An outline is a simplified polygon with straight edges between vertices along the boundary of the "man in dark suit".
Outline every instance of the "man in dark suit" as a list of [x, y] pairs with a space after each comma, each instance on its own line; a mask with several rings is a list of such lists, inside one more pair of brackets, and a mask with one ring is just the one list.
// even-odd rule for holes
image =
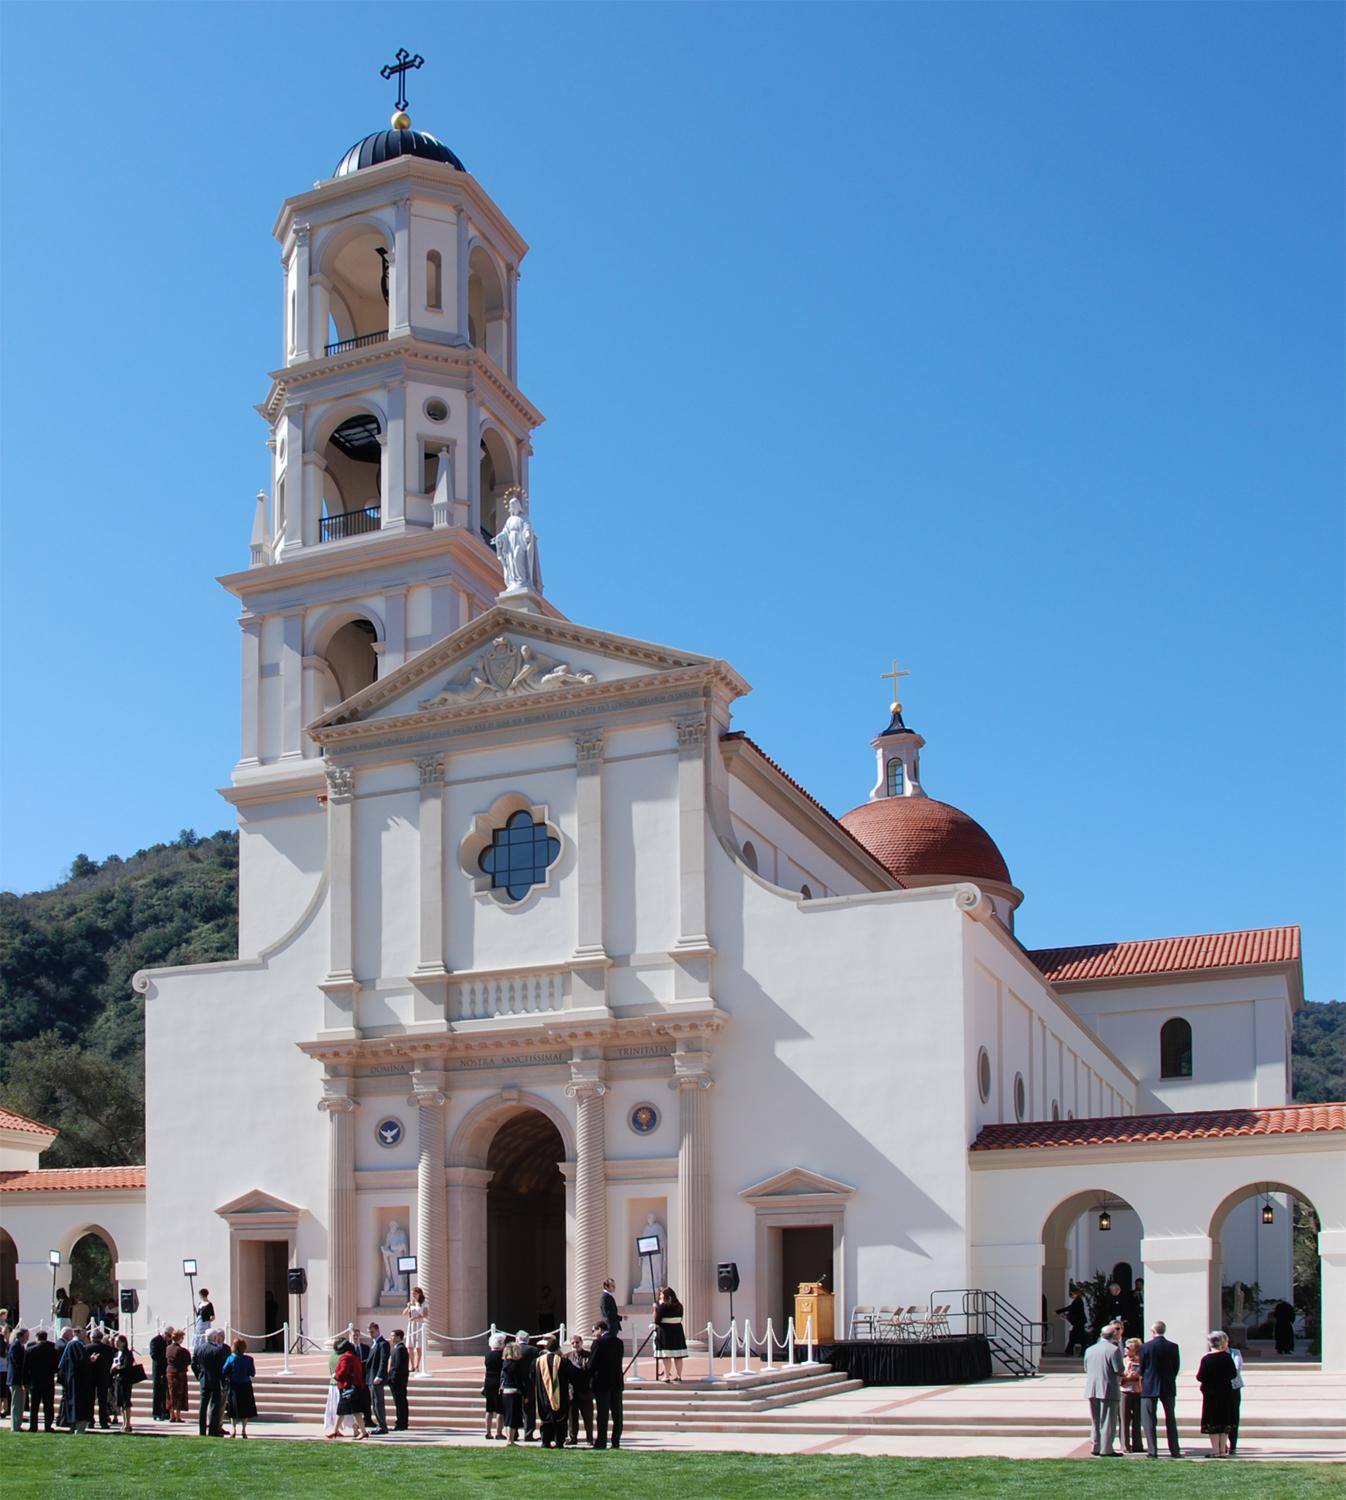
[[54, 1397], [58, 1353], [44, 1328], [36, 1332], [36, 1342], [25, 1351], [24, 1368], [30, 1403], [30, 1432], [37, 1432], [39, 1407], [43, 1410], [44, 1431], [53, 1431]]
[[167, 1420], [169, 1414], [167, 1400], [167, 1341], [161, 1332], [156, 1332], [150, 1339], [148, 1348], [151, 1362], [152, 1380], [153, 1420]]
[[1165, 1338], [1166, 1323], [1156, 1320], [1151, 1329], [1152, 1338], [1141, 1348], [1141, 1425], [1148, 1457], [1157, 1458], [1156, 1401], [1162, 1404], [1165, 1416], [1166, 1434], [1170, 1457], [1182, 1457], [1175, 1411], [1177, 1378], [1180, 1366], [1180, 1347]]
[[230, 1352], [224, 1341], [224, 1331], [216, 1329], [211, 1332], [207, 1340], [192, 1357], [192, 1369], [198, 1380], [200, 1391], [198, 1423], [200, 1435], [223, 1437], [222, 1421], [224, 1393], [223, 1368]]
[[367, 1351], [362, 1354], [366, 1384], [370, 1392], [373, 1422], [373, 1431], [385, 1435], [389, 1430], [386, 1419], [386, 1391], [389, 1369], [390, 1344], [382, 1335], [378, 1323], [369, 1323], [368, 1328], [370, 1343]]
[[530, 1341], [527, 1331], [520, 1329], [514, 1338], [519, 1347], [521, 1363], [520, 1369], [521, 1395], [524, 1422], [523, 1427], [525, 1441], [532, 1441], [535, 1435], [537, 1412], [534, 1374], [535, 1364], [541, 1352], [540, 1346]]
[[111, 1366], [115, 1351], [105, 1339], [102, 1330], [97, 1328], [92, 1332], [87, 1349], [87, 1357], [93, 1385], [99, 1426], [104, 1429], [111, 1427]]
[[387, 1385], [393, 1396], [395, 1411], [394, 1430], [408, 1430], [408, 1408], [407, 1393], [409, 1374], [409, 1352], [405, 1343], [403, 1330], [397, 1329], [392, 1331], [388, 1362]]
[[18, 1328], [13, 1333], [8, 1345], [5, 1362], [5, 1369], [11, 1403], [10, 1413], [12, 1430], [16, 1432], [21, 1430], [26, 1401], [28, 1383], [25, 1373], [25, 1362], [27, 1351], [28, 1329]]
[[615, 1298], [615, 1281], [610, 1278], [603, 1281], [600, 1299], [600, 1317], [613, 1335], [620, 1336], [622, 1321]]
[[624, 1351], [621, 1339], [609, 1329], [605, 1320], [595, 1325], [590, 1354], [590, 1375], [596, 1406], [597, 1428], [593, 1448], [606, 1449], [609, 1445], [609, 1421], [611, 1421], [611, 1448], [619, 1449], [623, 1423], [623, 1369]]

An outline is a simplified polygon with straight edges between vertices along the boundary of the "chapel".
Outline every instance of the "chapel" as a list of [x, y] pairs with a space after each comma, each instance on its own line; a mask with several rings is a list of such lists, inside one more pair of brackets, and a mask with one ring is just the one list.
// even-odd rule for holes
[[[45, 1174], [42, 1126], [0, 1115], [0, 1191], [14, 1294], [26, 1313], [50, 1300], [50, 1259], [90, 1230], [105, 1235], [144, 1321], [183, 1319], [188, 1261], [232, 1327], [257, 1330], [274, 1307], [316, 1339], [402, 1308], [413, 1262], [436, 1335], [469, 1340], [490, 1327], [590, 1327], [606, 1276], [641, 1329], [653, 1280], [678, 1289], [690, 1336], [729, 1317], [719, 1266], [735, 1267], [737, 1314], [784, 1329], [800, 1282], [824, 1284], [841, 1337], [862, 1309], [945, 1302], [978, 1288], [1033, 1325], [1065, 1303], [1068, 1284], [1125, 1263], [1145, 1282], [1147, 1309], [1193, 1348], [1220, 1317], [1221, 1287], [1236, 1278], [1289, 1297], [1293, 1203], [1318, 1216], [1324, 1367], [1346, 1370], [1346, 1107], [1290, 1104], [1290, 1023], [1304, 998], [1297, 927], [1027, 949], [1016, 939], [1013, 854], [956, 803], [895, 690], [870, 746], [836, 746], [856, 764], [854, 807], [834, 817], [733, 722], [748, 686], [738, 664], [571, 618], [545, 565], [546, 475], [532, 476], [530, 436], [544, 418], [523, 388], [517, 338], [525, 238], [453, 149], [411, 122], [403, 95], [392, 121], [334, 156], [328, 175], [281, 204], [282, 356], [258, 404], [271, 455], [271, 483], [252, 503], [246, 564], [219, 579], [240, 607], [240, 748], [226, 788], [240, 834], [239, 951], [235, 961], [145, 971], [147, 1150], [144, 1168]], [[183, 1081], [208, 1075], [251, 1107], [231, 1112], [227, 1152], [182, 1127]]]

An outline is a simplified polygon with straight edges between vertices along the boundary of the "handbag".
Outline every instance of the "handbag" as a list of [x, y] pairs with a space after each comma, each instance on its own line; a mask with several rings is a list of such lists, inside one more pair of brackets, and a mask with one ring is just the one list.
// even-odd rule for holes
[[143, 1365], [138, 1363], [132, 1365], [126, 1373], [126, 1378], [129, 1384], [134, 1385], [143, 1382], [148, 1378]]

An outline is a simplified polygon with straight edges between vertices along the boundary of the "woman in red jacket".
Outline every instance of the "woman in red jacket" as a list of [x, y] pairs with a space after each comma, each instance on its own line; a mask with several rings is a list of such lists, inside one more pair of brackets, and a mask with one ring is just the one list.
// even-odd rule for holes
[[344, 1340], [337, 1347], [339, 1355], [333, 1378], [339, 1392], [337, 1410], [339, 1416], [351, 1415], [355, 1426], [354, 1440], [367, 1438], [365, 1419], [369, 1411], [369, 1395], [364, 1380], [363, 1366], [357, 1352], [349, 1341]]

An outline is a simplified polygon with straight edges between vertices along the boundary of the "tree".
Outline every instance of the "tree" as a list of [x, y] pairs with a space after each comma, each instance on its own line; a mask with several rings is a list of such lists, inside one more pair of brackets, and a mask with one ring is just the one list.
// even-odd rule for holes
[[144, 1161], [144, 1109], [143, 1070], [123, 1066], [48, 1031], [12, 1046], [7, 1079], [0, 1087], [0, 1104], [59, 1130], [57, 1141], [43, 1154], [43, 1166], [113, 1166], [139, 1163]]

